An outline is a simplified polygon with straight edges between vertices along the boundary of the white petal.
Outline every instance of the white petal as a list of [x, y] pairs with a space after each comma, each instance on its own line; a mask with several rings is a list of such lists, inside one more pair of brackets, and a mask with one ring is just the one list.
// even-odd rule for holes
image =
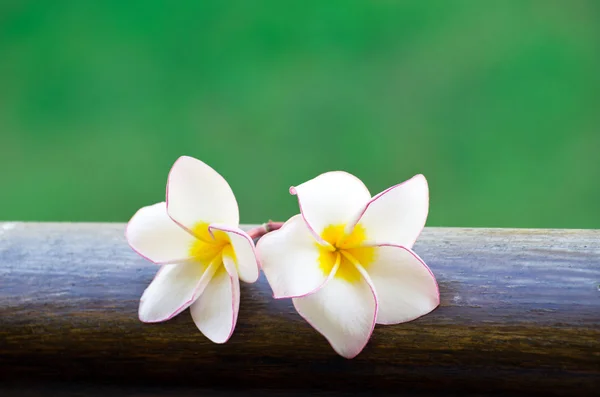
[[178, 223], [191, 230], [200, 222], [209, 223], [221, 223], [233, 226], [239, 226], [239, 214], [237, 201], [227, 181], [212, 168], [199, 160], [186, 156], [182, 156], [174, 164], [169, 174], [167, 188], [167, 206], [168, 214]]
[[366, 268], [377, 294], [379, 306], [377, 324], [396, 324], [413, 320], [430, 312], [439, 305], [439, 294], [437, 282], [433, 274], [423, 261], [410, 249], [397, 246], [378, 246], [376, 250], [376, 260]]
[[290, 188], [290, 193], [297, 195], [302, 215], [308, 224], [316, 239], [321, 240], [321, 234], [327, 226], [345, 224], [355, 219], [356, 214], [361, 210], [370, 199], [370, 193], [360, 179], [348, 173], [340, 171], [335, 171], [322, 174], [298, 186]]
[[346, 358], [352, 358], [359, 354], [368, 342], [373, 330], [377, 313], [377, 298], [367, 278], [362, 278], [358, 281], [351, 283], [333, 276], [326, 285], [315, 293], [304, 297], [293, 299], [294, 306], [300, 315], [304, 318], [319, 332], [326, 338], [337, 353]]
[[259, 278], [259, 266], [257, 260], [257, 255], [255, 249], [254, 243], [250, 236], [241, 229], [222, 225], [213, 224], [209, 226], [209, 230], [219, 230], [227, 234], [229, 238], [235, 254], [235, 265], [240, 279], [245, 282], [250, 283], [254, 283]]
[[[429, 208], [429, 193], [427, 181], [423, 175], [418, 175], [403, 183], [392, 187], [374, 197], [364, 208], [362, 215], [359, 215], [358, 223], [367, 230], [367, 240], [363, 244], [392, 244], [405, 246], [411, 249], [425, 225]], [[349, 231], [356, 222], [352, 222], [348, 225]]]
[[131, 219], [127, 225], [125, 235], [130, 246], [140, 255], [153, 262], [158, 264], [175, 263], [184, 261], [190, 258], [189, 250], [191, 246], [196, 239], [190, 234], [178, 225], [168, 216], [165, 203], [162, 202], [157, 204], [141, 208]]
[[272, 289], [276, 299], [303, 296], [318, 290], [325, 282], [328, 276], [319, 268], [319, 250], [316, 242], [305, 223], [301, 215], [296, 215], [288, 220], [280, 229], [267, 234], [258, 241], [257, 248], [262, 269]]
[[219, 268], [199, 299], [189, 308], [194, 322], [200, 331], [209, 339], [215, 343], [224, 343], [229, 339], [233, 332], [237, 321], [240, 297], [239, 281], [235, 265], [228, 257], [224, 256], [223, 259], [224, 265]]
[[213, 275], [216, 267], [213, 263], [207, 267], [194, 262], [188, 263], [169, 265], [165, 265], [160, 268], [151, 284], [147, 288], [140, 299], [139, 316], [140, 320], [144, 322], [159, 322], [167, 320], [175, 316], [188, 307], [197, 299], [209, 282]]

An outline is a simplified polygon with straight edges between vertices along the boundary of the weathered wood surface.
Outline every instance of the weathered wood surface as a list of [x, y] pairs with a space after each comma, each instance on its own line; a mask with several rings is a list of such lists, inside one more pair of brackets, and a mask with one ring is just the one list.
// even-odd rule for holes
[[137, 317], [138, 299], [158, 268], [130, 251], [123, 237], [124, 224], [0, 223], [0, 386], [25, 385], [30, 389], [40, 382], [77, 382], [146, 387], [187, 387], [223, 390], [239, 388], [261, 390], [274, 389], [300, 393], [304, 390], [389, 392], [422, 391], [425, 395], [458, 392], [585, 396], [596, 395], [600, 389], [600, 230], [547, 230], [426, 228], [415, 247], [439, 279], [442, 305], [432, 313], [416, 321], [396, 326], [377, 326], [367, 349], [351, 361], [337, 356], [325, 340], [296, 314], [289, 300], [274, 300], [263, 276], [255, 285], [242, 284], [242, 299], [236, 332], [226, 345], [211, 344], [197, 331], [187, 311], [169, 322], [151, 325], [140, 323]]

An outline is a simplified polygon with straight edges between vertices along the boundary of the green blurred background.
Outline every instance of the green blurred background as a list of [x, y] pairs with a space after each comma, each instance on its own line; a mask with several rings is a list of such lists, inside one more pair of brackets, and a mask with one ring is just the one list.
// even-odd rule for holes
[[47, 1], [5, 0], [0, 2], [0, 220], [83, 221], [127, 221], [139, 207], [163, 200], [167, 171], [179, 155], [192, 155], [210, 164], [229, 181], [239, 201], [243, 223], [283, 220], [298, 212], [296, 201], [287, 189], [328, 170], [344, 169], [362, 178], [373, 194], [421, 172], [429, 179], [431, 195], [430, 226], [600, 228], [600, 1], [505, 0], [439, 1], [176, 1]]

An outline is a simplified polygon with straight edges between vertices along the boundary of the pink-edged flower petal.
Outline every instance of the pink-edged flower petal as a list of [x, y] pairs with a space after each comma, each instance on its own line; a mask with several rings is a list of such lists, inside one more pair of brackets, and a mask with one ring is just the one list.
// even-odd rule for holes
[[376, 260], [368, 266], [367, 270], [377, 294], [379, 306], [377, 324], [395, 324], [410, 321], [429, 313], [437, 307], [440, 301], [438, 286], [434, 275], [424, 262], [410, 249], [399, 246], [384, 246], [376, 247]]
[[303, 296], [316, 291], [324, 284], [328, 276], [319, 266], [319, 250], [316, 242], [300, 214], [289, 219], [280, 229], [267, 234], [258, 241], [257, 248], [260, 258], [261, 266], [276, 299]]
[[349, 282], [334, 276], [323, 287], [313, 294], [303, 297], [293, 299], [293, 304], [300, 315], [325, 337], [336, 352], [346, 358], [353, 358], [361, 352], [369, 340], [374, 328], [378, 309], [377, 296], [367, 274], [359, 267], [362, 277], [359, 281]]
[[298, 196], [300, 210], [312, 233], [318, 241], [322, 241], [321, 234], [327, 226], [345, 224], [353, 220], [357, 212], [361, 210], [370, 199], [370, 194], [367, 188], [360, 179], [348, 173], [341, 171], [334, 171], [322, 174], [298, 186], [290, 188], [290, 193]]
[[167, 186], [167, 208], [169, 216], [190, 231], [200, 222], [211, 223], [221, 223], [237, 227], [239, 223], [239, 213], [237, 201], [227, 181], [212, 168], [201, 161], [187, 156], [182, 156], [174, 164], [169, 174]]
[[180, 313], [192, 304], [200, 295], [206, 287], [211, 279], [219, 263], [212, 263], [207, 267], [194, 262], [180, 264], [166, 265], [162, 266], [157, 273], [154, 279], [144, 292], [140, 300], [139, 313], [139, 319], [144, 322], [160, 322], [168, 320]]
[[212, 234], [215, 229], [221, 231], [227, 234], [230, 240], [235, 256], [235, 260], [234, 262], [240, 279], [245, 282], [250, 283], [256, 282], [259, 276], [259, 267], [254, 243], [251, 237], [245, 232], [239, 228], [213, 224], [209, 226], [209, 230]]
[[165, 202], [161, 202], [150, 206], [144, 207], [137, 211], [127, 225], [125, 235], [129, 244], [138, 254], [151, 261], [158, 264], [175, 263], [184, 261], [190, 258], [189, 250], [196, 238], [179, 226], [168, 216]]
[[238, 316], [240, 297], [240, 292], [238, 275], [233, 261], [228, 256], [223, 256], [223, 265], [219, 268], [199, 299], [189, 308], [194, 322], [200, 331], [209, 339], [215, 343], [225, 343], [231, 336], [235, 328]]
[[358, 216], [356, 221], [349, 224], [347, 232], [357, 223], [361, 225], [367, 230], [367, 239], [364, 243], [365, 245], [380, 244], [393, 244], [405, 246], [411, 249], [425, 225], [429, 208], [429, 193], [427, 181], [423, 175], [418, 175], [401, 184], [392, 187], [382, 192], [369, 201]]

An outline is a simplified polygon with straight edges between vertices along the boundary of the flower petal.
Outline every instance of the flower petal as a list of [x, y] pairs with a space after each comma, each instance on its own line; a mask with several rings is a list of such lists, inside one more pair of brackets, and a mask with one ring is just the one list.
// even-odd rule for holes
[[252, 283], [256, 282], [259, 276], [259, 268], [257, 256], [254, 243], [250, 236], [241, 229], [222, 225], [213, 224], [209, 226], [209, 230], [212, 234], [214, 230], [219, 230], [227, 234], [229, 238], [235, 255], [234, 265], [241, 280], [248, 283]]
[[138, 254], [151, 261], [158, 264], [175, 263], [184, 261], [190, 258], [189, 250], [195, 239], [192, 235], [176, 224], [167, 214], [165, 201], [151, 206], [144, 207], [137, 211], [127, 225], [126, 229], [125, 236], [129, 244]]
[[237, 321], [240, 298], [239, 279], [233, 262], [228, 256], [223, 256], [223, 262], [224, 266], [221, 265], [199, 299], [189, 308], [194, 322], [200, 331], [209, 339], [215, 343], [224, 343], [229, 339], [233, 332]]
[[366, 345], [373, 331], [377, 314], [377, 297], [368, 277], [363, 270], [359, 269], [363, 277], [359, 280], [351, 283], [337, 277], [331, 278], [325, 286], [313, 294], [303, 297], [293, 299], [293, 303], [299, 314], [327, 339], [337, 353], [346, 358], [352, 358], [359, 354]]
[[399, 246], [384, 246], [376, 247], [376, 260], [366, 268], [377, 293], [379, 308], [377, 319], [377, 324], [396, 324], [413, 320], [430, 312], [438, 306], [440, 301], [438, 286], [434, 275], [424, 262], [410, 249]]
[[301, 212], [311, 231], [317, 240], [321, 241], [321, 234], [327, 226], [345, 224], [353, 220], [355, 216], [365, 205], [370, 199], [370, 193], [361, 180], [351, 174], [341, 171], [335, 171], [322, 174], [298, 186], [290, 188], [290, 193], [298, 196], [299, 203]]
[[237, 201], [227, 181], [212, 168], [199, 160], [186, 156], [182, 156], [174, 164], [169, 174], [167, 188], [167, 208], [169, 216], [178, 223], [191, 230], [200, 222], [209, 223], [222, 223], [233, 226], [239, 226], [239, 213]]
[[154, 279], [144, 292], [140, 300], [139, 313], [140, 320], [144, 322], [159, 322], [168, 320], [180, 313], [192, 304], [204, 290], [212, 277], [216, 268], [219, 263], [213, 263], [206, 267], [194, 262], [180, 264], [166, 265], [162, 266], [157, 273]]
[[257, 249], [263, 271], [272, 289], [276, 299], [303, 296], [315, 292], [325, 283], [328, 276], [319, 266], [319, 250], [316, 242], [300, 214], [289, 219], [280, 229], [267, 234], [258, 241]]
[[355, 222], [349, 223], [347, 231], [351, 230], [357, 222], [367, 230], [367, 240], [364, 245], [381, 244], [392, 244], [405, 246], [411, 249], [425, 225], [429, 208], [429, 193], [427, 181], [423, 175], [417, 175], [406, 182], [394, 186], [380, 193], [367, 203], [364, 209]]

